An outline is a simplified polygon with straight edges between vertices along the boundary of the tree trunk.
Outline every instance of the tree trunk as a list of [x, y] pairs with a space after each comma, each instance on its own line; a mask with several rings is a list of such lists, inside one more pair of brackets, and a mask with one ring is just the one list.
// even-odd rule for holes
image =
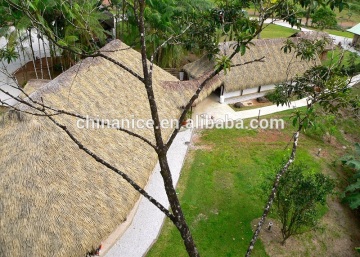
[[32, 54], [32, 59], [35, 75], [36, 73], [36, 79], [38, 79], [37, 68], [36, 69], [36, 64], [35, 60], [36, 60], [34, 51], [32, 42], [31, 29], [30, 27], [28, 30], [29, 35], [29, 39], [30, 47]]
[[174, 187], [170, 169], [168, 163], [166, 153], [167, 155], [167, 149], [163, 141], [157, 105], [152, 85], [152, 68], [149, 69], [147, 63], [146, 47], [144, 18], [145, 0], [139, 0], [139, 17], [136, 17], [138, 21], [138, 26], [140, 34], [141, 55], [143, 74], [143, 83], [144, 83], [151, 112], [152, 119], [154, 122], [153, 129], [155, 137], [158, 157], [161, 170], [160, 172], [163, 179], [165, 189], [169, 203], [175, 219], [174, 225], [176, 226], [180, 233], [184, 243], [187, 252], [190, 257], [199, 257], [199, 254], [184, 216]]
[[198, 257], [200, 256], [193, 239], [189, 228], [187, 224], [178, 199], [173, 183], [170, 170], [167, 159], [166, 154], [158, 154], [161, 171], [161, 174], [163, 178], [164, 182], [165, 189], [170, 205], [172, 212], [177, 220], [175, 225], [179, 231], [183, 240], [186, 250], [189, 256], [194, 257]]
[[306, 17], [305, 26], [308, 27], [308, 22], [310, 18], [311, 11], [311, 7], [309, 6], [306, 12], [306, 16], [305, 19]]
[[50, 58], [51, 70], [52, 74], [56, 74], [54, 72], [54, 63], [55, 65], [54, 58], [54, 49], [53, 44], [51, 40], [48, 40], [49, 46]]
[[41, 74], [41, 78], [44, 79], [43, 69], [42, 60], [41, 50], [40, 39], [40, 33], [39, 29], [37, 29], [37, 33], [38, 45], [39, 52], [40, 66]]
[[[26, 60], [24, 52], [24, 50], [22, 42], [21, 35], [19, 30], [17, 30], [18, 39], [21, 46], [17, 45], [19, 55], [19, 59], [21, 67], [21, 69], [20, 69], [23, 73], [23, 77], [24, 81], [27, 81], [27, 75]], [[21, 56], [22, 53], [22, 58]], [[24, 71], [25, 68], [25, 73]]]
[[42, 35], [42, 42], [44, 54], [44, 57], [46, 61], [47, 70], [48, 70], [49, 79], [51, 80], [52, 78], [50, 70], [48, 61], [46, 52], [44, 39], [44, 35]]

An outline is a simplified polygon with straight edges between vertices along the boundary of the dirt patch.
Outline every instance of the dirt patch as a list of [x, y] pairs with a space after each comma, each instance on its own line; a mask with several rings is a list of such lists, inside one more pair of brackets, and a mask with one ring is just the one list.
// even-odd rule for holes
[[339, 24], [341, 27], [345, 29], [355, 26], [357, 23], [353, 21], [341, 21]]
[[284, 132], [276, 130], [260, 130], [259, 133], [253, 136], [247, 136], [238, 138], [237, 141], [241, 143], [250, 143], [248, 142], [255, 143], [264, 143], [283, 142], [290, 141], [291, 139], [291, 135], [288, 135], [284, 134]]
[[214, 146], [209, 144], [204, 144], [201, 139], [201, 132], [199, 131], [195, 131], [192, 136], [190, 146], [189, 144], [190, 149], [197, 150], [203, 150], [210, 151], [212, 150]]
[[[360, 232], [359, 221], [351, 211], [347, 207], [343, 205], [336, 199], [332, 199], [328, 200], [329, 210], [322, 219], [317, 230], [310, 231], [303, 234], [291, 237], [287, 240], [285, 245], [281, 245], [282, 238], [281, 233], [281, 223], [275, 220], [271, 220], [274, 224], [270, 233], [267, 228], [269, 220], [266, 221], [263, 230], [260, 235], [260, 238], [264, 245], [267, 254], [272, 257], [303, 256], [322, 256], [343, 257], [356, 256], [355, 247], [360, 247]], [[258, 220], [258, 219], [252, 222], [253, 231], [255, 230]]]

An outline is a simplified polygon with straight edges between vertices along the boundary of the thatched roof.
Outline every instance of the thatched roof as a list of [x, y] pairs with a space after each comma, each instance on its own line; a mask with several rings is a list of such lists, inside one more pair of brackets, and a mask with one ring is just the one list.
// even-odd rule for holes
[[[227, 92], [243, 89], [251, 88], [263, 85], [270, 85], [286, 81], [298, 74], [298, 76], [315, 64], [312, 62], [306, 62], [296, 58], [293, 51], [290, 53], [285, 54], [281, 49], [287, 39], [283, 38], [279, 38], [277, 39], [264, 39], [251, 41], [255, 44], [254, 45], [250, 45], [244, 56], [237, 54], [232, 60], [233, 65], [240, 64], [265, 57], [264, 62], [256, 62], [242, 66], [233, 67], [225, 76], [223, 72], [220, 75], [226, 91]], [[210, 60], [205, 56], [200, 59], [192, 63], [185, 65], [183, 69], [186, 71], [191, 78], [199, 78], [210, 71], [214, 70], [215, 62], [214, 58]], [[220, 51], [229, 55], [232, 51], [234, 43], [232, 42], [228, 42], [220, 45]]]
[[297, 32], [290, 37], [292, 37], [304, 39], [312, 41], [319, 40], [326, 40], [327, 42], [326, 47], [325, 45], [325, 50], [331, 50], [333, 47], [333, 40], [329, 33], [320, 31], [300, 31], [298, 32]]
[[[1, 256], [82, 256], [93, 247], [97, 247], [116, 227], [124, 221], [139, 196], [134, 189], [119, 176], [95, 161], [78, 148], [63, 131], [46, 118], [23, 114], [21, 120], [17, 118], [7, 118], [4, 124], [0, 124], [0, 250]], [[32, 98], [53, 106], [92, 117], [112, 119], [147, 119], [151, 117], [144, 85], [126, 71], [101, 57], [84, 60], [31, 94]], [[154, 151], [142, 141], [126, 134], [112, 129], [77, 129], [75, 118], [60, 115], [53, 118], [63, 124], [86, 146], [127, 174], [141, 186], [145, 185], [157, 161]], [[176, 78], [155, 66], [154, 71], [153, 85], [159, 110], [160, 119], [178, 118], [180, 111], [179, 107], [184, 103], [183, 95], [173, 93], [160, 85], [163, 80], [177, 82]], [[138, 74], [142, 74], [140, 54], [132, 49], [117, 51], [128, 47], [119, 41], [112, 41], [103, 50], [113, 50], [106, 54], [136, 71]], [[131, 129], [134, 131], [154, 142], [152, 129]], [[163, 129], [164, 138], [168, 138], [171, 129]], [[19, 107], [27, 110], [26, 106]]]
[[[23, 89], [26, 94], [28, 95], [34, 92], [41, 87], [50, 82], [50, 80], [42, 79], [30, 79], [26, 84]], [[26, 96], [23, 94], [21, 94], [22, 99], [24, 97]]]
[[[202, 83], [208, 76], [210, 74], [204, 74], [203, 76], [197, 79], [190, 80], [184, 81], [163, 81], [162, 86], [166, 89], [169, 94], [173, 94], [178, 96], [178, 97], [183, 99], [180, 106], [183, 107], [187, 104], [189, 99], [191, 98]], [[209, 95], [217, 88], [221, 86], [222, 82], [219, 75], [217, 75], [207, 82], [197, 98], [193, 104], [194, 105], [200, 102]]]
[[326, 32], [320, 31], [298, 31], [300, 32], [296, 32], [292, 37], [298, 37], [310, 40], [323, 39], [331, 39], [330, 35]]

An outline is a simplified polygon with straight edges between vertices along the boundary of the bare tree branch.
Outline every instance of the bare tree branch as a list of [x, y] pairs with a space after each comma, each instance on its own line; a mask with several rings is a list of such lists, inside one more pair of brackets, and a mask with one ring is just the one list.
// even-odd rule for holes
[[96, 161], [100, 163], [109, 169], [113, 171], [119, 175], [124, 179], [138, 192], [146, 198], [152, 203], [169, 218], [174, 222], [175, 222], [175, 216], [169, 212], [166, 208], [155, 199], [151, 196], [135, 182], [126, 174], [107, 162], [103, 159], [84, 146], [78, 139], [76, 139], [74, 135], [68, 130], [66, 126], [61, 124], [58, 122], [52, 117], [51, 116], [47, 116], [55, 125], [63, 130], [69, 137], [79, 148], [79, 149], [83, 151], [91, 157]]

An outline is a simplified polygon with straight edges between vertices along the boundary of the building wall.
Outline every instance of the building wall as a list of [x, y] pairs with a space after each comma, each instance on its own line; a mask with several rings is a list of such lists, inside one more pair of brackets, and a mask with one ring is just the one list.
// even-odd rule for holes
[[354, 46], [360, 46], [360, 35], [356, 35], [356, 33], [353, 38], [353, 42], [352, 42]]
[[[235, 97], [243, 95], [253, 94], [254, 93], [258, 93], [258, 87], [254, 87], [256, 88], [252, 88], [241, 90], [243, 91], [239, 90], [230, 92], [224, 92], [223, 96], [224, 94], [225, 99], [228, 98]], [[262, 92], [274, 89], [275, 87], [275, 85], [263, 85], [265, 86], [261, 86], [260, 92]]]

